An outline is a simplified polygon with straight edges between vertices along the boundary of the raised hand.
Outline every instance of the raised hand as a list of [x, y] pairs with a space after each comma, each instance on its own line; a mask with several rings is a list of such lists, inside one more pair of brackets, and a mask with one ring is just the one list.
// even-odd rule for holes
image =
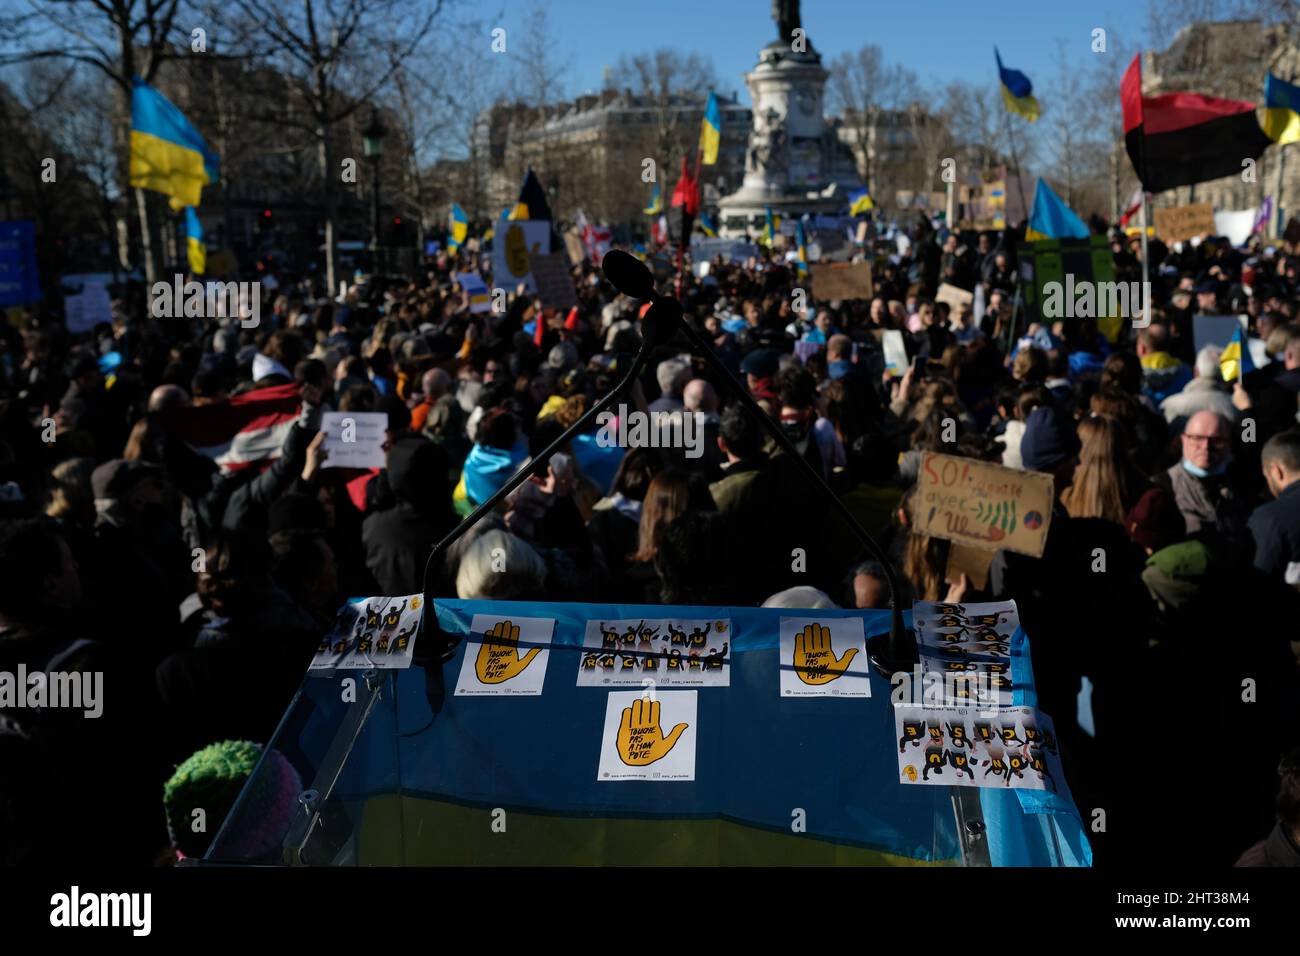
[[637, 698], [630, 707], [623, 710], [615, 747], [622, 762], [630, 766], [643, 766], [656, 762], [670, 752], [682, 734], [689, 726], [685, 723], [677, 724], [665, 738], [660, 725], [660, 702]]
[[839, 678], [847, 669], [857, 652], [857, 648], [850, 648], [838, 659], [833, 650], [830, 631], [825, 625], [809, 624], [799, 633], [795, 635], [794, 665], [796, 673], [805, 684], [822, 685]]
[[511, 679], [526, 669], [541, 649], [532, 647], [521, 658], [518, 653], [520, 627], [507, 620], [496, 624], [485, 633], [476, 661], [476, 673], [480, 682], [486, 684], [499, 684]]

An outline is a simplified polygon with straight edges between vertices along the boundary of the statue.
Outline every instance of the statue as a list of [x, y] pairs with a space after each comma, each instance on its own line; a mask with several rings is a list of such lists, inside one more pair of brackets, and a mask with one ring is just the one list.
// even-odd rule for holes
[[800, 21], [799, 0], [772, 0], [772, 15], [778, 26], [779, 38], [786, 43], [790, 42], [794, 30], [800, 27]]

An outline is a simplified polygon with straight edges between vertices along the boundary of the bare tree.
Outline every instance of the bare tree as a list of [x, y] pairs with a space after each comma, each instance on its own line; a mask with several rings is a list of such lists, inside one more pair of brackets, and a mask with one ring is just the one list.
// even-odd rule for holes
[[[118, 108], [114, 131], [122, 151], [129, 139], [133, 77], [139, 76], [146, 82], [152, 81], [165, 59], [174, 56], [179, 0], [69, 0], [55, 5], [28, 0], [23, 11], [6, 20], [0, 36], [0, 65], [43, 60], [61, 60], [85, 65], [107, 78], [117, 96]], [[152, 284], [159, 272], [155, 222], [151, 217], [151, 202], [144, 189], [135, 190], [147, 279]], [[123, 176], [123, 188], [129, 188]]]
[[415, 52], [442, 11], [444, 0], [236, 0], [236, 7], [256, 26], [269, 44], [268, 57], [299, 82], [314, 137], [325, 204], [325, 251], [327, 288], [336, 289], [336, 239], [338, 212], [338, 184], [343, 180], [334, 150], [334, 128], [373, 100], [405, 60]]
[[909, 85], [915, 87], [915, 78], [900, 68], [887, 67], [881, 49], [873, 44], [867, 44], [857, 50], [842, 54], [831, 62], [828, 86], [828, 104], [832, 111], [840, 114], [844, 125], [850, 132], [851, 144], [860, 174], [873, 190], [879, 189], [878, 178], [879, 170], [878, 159], [880, 151], [876, 141], [883, 113], [900, 109], [908, 101]]

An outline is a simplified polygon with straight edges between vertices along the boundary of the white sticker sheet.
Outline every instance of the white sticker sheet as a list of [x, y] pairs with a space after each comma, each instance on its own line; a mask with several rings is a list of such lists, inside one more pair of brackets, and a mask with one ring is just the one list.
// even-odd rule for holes
[[993, 715], [966, 708], [931, 708], [910, 706], [895, 706], [899, 782], [904, 785], [936, 785], [1057, 791], [1058, 782], [1064, 780], [1054, 728], [1048, 716], [1032, 708], [1008, 709]]
[[780, 653], [779, 684], [781, 696], [804, 697], [870, 697], [869, 663], [866, 652], [864, 628], [861, 618], [781, 617], [780, 622]]
[[689, 690], [639, 693], [635, 691], [611, 692], [608, 697], [597, 776], [597, 782], [640, 781], [691, 781], [695, 779], [698, 691]]
[[323, 638], [309, 667], [313, 670], [354, 669], [404, 669], [410, 666], [423, 606], [423, 595], [415, 594], [401, 597], [376, 596], [348, 602], [338, 612], [332, 631]]
[[1020, 679], [1010, 653], [1013, 638], [1020, 624], [1015, 601], [965, 604], [934, 602], [914, 602], [913, 620], [922, 671], [943, 676], [944, 704], [952, 706], [976, 705], [984, 709], [1013, 707], [1012, 690]]
[[550, 653], [549, 649], [554, 629], [554, 619], [547, 619], [498, 615], [476, 614], [473, 619], [454, 696], [539, 696], [542, 692]]
[[577, 677], [578, 687], [623, 686], [642, 687], [648, 679], [657, 687], [728, 687], [730, 682], [730, 653], [732, 629], [730, 620], [665, 618], [661, 619], [594, 619], [587, 622]]

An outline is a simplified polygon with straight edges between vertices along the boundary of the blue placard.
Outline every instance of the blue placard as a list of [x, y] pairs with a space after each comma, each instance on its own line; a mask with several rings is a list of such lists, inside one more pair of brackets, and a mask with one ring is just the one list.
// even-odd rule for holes
[[37, 267], [34, 224], [30, 221], [2, 221], [0, 225], [0, 308], [31, 303], [41, 300], [41, 292]]

